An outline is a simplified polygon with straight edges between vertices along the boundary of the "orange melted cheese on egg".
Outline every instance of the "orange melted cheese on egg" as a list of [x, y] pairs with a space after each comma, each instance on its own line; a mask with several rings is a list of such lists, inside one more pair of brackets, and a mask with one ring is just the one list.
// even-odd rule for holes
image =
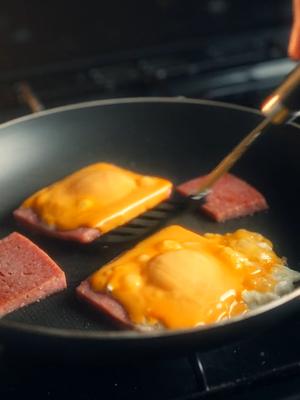
[[49, 226], [62, 230], [70, 230], [82, 227], [96, 228], [103, 233], [107, 232], [114, 228], [127, 222], [138, 215], [155, 206], [170, 195], [173, 185], [166, 179], [141, 175], [108, 163], [97, 163], [86, 167], [43, 189], [34, 194], [23, 203], [22, 207], [33, 209], [40, 219]]
[[193, 327], [223, 320], [249, 311], [242, 298], [242, 291], [247, 290], [269, 291], [276, 284], [271, 277], [272, 269], [275, 265], [282, 265], [283, 261], [273, 252], [271, 243], [261, 235], [245, 230], [241, 230], [223, 235], [215, 234], [200, 235], [178, 226], [170, 226], [153, 235], [139, 244], [134, 248], [99, 270], [90, 279], [90, 284], [95, 291], [108, 293], [120, 303], [126, 310], [131, 321], [138, 325], [161, 324], [168, 328], [182, 328]]

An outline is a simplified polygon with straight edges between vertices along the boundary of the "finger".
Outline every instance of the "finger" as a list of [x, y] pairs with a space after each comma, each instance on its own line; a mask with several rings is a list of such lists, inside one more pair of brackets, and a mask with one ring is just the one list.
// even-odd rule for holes
[[300, 0], [293, 0], [293, 23], [289, 41], [288, 49], [288, 53], [291, 58], [294, 59], [300, 59]]

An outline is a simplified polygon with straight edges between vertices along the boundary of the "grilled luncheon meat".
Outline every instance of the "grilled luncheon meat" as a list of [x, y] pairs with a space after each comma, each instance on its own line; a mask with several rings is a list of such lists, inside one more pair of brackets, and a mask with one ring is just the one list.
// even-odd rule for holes
[[66, 288], [66, 280], [64, 272], [59, 267], [46, 253], [24, 236], [18, 233], [14, 232], [0, 241], [0, 317], [1, 317], [19, 308], [39, 300]]

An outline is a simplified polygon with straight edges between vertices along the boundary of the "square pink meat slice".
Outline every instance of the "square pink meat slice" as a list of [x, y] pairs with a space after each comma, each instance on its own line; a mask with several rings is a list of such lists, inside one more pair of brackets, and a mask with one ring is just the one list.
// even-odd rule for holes
[[129, 318], [126, 311], [122, 305], [115, 299], [106, 293], [104, 292], [98, 292], [94, 290], [91, 286], [88, 277], [76, 288], [76, 292], [77, 296], [88, 303], [102, 313], [110, 318], [120, 326], [118, 327], [134, 329], [134, 327]]
[[14, 218], [22, 225], [28, 229], [36, 232], [44, 234], [48, 236], [64, 240], [68, 240], [77, 242], [82, 243], [89, 243], [97, 239], [100, 235], [100, 231], [97, 229], [85, 227], [81, 227], [76, 229], [63, 231], [52, 228], [48, 226], [42, 221], [39, 218], [35, 212], [30, 208], [23, 208], [21, 207], [13, 211]]
[[66, 281], [65, 274], [55, 262], [42, 250], [28, 239], [20, 234], [15, 232], [0, 241], [0, 317], [26, 305], [37, 301], [63, 289], [66, 288]]
[[[203, 212], [204, 213], [217, 222], [223, 222], [227, 220], [253, 214], [256, 212], [268, 209], [268, 205], [264, 196], [253, 187], [243, 180], [231, 174], [227, 173], [214, 184], [211, 191], [206, 198], [206, 203], [200, 207]], [[205, 176], [201, 176], [177, 186], [177, 190], [184, 195], [191, 195], [198, 187], [205, 178]]]

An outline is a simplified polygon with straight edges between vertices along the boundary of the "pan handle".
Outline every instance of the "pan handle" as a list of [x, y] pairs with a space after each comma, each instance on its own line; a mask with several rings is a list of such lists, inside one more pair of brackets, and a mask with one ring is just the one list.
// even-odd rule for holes
[[41, 101], [28, 83], [24, 81], [17, 83], [16, 88], [17, 92], [20, 99], [25, 105], [27, 105], [31, 112], [34, 113], [44, 110], [45, 108]]

